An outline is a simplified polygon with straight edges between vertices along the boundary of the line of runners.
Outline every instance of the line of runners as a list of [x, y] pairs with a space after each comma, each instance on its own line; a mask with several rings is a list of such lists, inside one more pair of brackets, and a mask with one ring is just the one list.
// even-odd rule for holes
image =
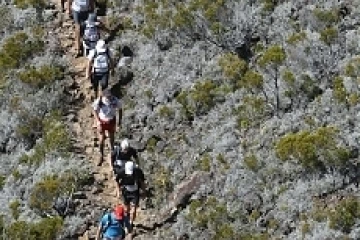
[[[95, 12], [95, 0], [68, 0], [68, 4], [67, 8], [69, 17], [73, 19], [75, 24], [75, 39], [76, 57], [85, 56], [88, 58], [86, 70], [86, 78], [91, 81], [92, 87], [94, 91], [94, 101], [92, 104], [94, 119], [93, 128], [97, 128], [99, 135], [99, 142], [100, 158], [97, 165], [101, 167], [105, 158], [105, 144], [106, 136], [108, 136], [110, 145], [109, 164], [111, 166], [113, 179], [116, 181], [118, 199], [122, 196], [124, 205], [118, 204], [112, 209], [104, 214], [100, 221], [97, 233], [96, 240], [123, 240], [127, 234], [132, 240], [133, 221], [134, 222], [141, 194], [146, 194], [146, 189], [144, 173], [138, 166], [138, 158], [137, 151], [130, 146], [128, 139], [122, 140], [120, 144], [115, 144], [115, 133], [117, 129], [121, 127], [122, 111], [122, 105], [120, 100], [111, 93], [111, 89], [108, 88], [110, 75], [114, 72], [115, 66], [114, 59], [106, 43], [101, 37], [101, 31], [108, 33], [112, 32], [98, 18]], [[62, 12], [65, 12], [65, 0], [61, 0], [61, 4]], [[99, 94], [99, 88], [101, 88], [101, 92]], [[120, 61], [121, 66], [124, 63]]]

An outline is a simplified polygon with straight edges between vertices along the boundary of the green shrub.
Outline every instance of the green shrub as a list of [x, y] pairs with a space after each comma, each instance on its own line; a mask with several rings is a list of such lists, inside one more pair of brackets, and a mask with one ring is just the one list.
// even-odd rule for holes
[[0, 175], [0, 190], [2, 190], [4, 185], [5, 185], [6, 180], [6, 176], [4, 175]]
[[337, 39], [338, 35], [338, 30], [336, 28], [332, 27], [329, 27], [321, 31], [320, 32], [320, 40], [329, 45]]
[[45, 0], [14, 0], [14, 4], [19, 8], [24, 9], [31, 7], [40, 8], [45, 8], [47, 3]]
[[11, 202], [9, 206], [9, 207], [11, 211], [12, 216], [16, 221], [19, 218], [20, 214], [20, 209], [19, 209], [21, 204], [19, 200], [15, 200]]
[[52, 218], [45, 218], [38, 222], [34, 223], [30, 223], [23, 221], [17, 221], [12, 223], [5, 229], [4, 234], [4, 239], [21, 240], [25, 239], [34, 240], [45, 240], [56, 239], [61, 230], [63, 226], [63, 220], [59, 217]]
[[334, 9], [327, 10], [323, 10], [318, 8], [315, 8], [313, 12], [316, 18], [320, 21], [328, 25], [332, 25], [340, 20], [340, 17], [338, 13], [338, 10]]
[[45, 158], [47, 153], [56, 152], [65, 155], [68, 153], [71, 147], [71, 141], [68, 130], [65, 125], [61, 121], [61, 115], [57, 112], [53, 112], [50, 116], [45, 118], [42, 122], [43, 128], [43, 137], [42, 141], [35, 145], [34, 152], [28, 155], [23, 155], [20, 159], [20, 163], [34, 164], [39, 165]]
[[174, 110], [169, 107], [165, 105], [164, 105], [160, 107], [159, 110], [159, 115], [163, 118], [171, 118], [174, 114]]
[[242, 59], [241, 59], [235, 54], [231, 53], [227, 53], [227, 54], [222, 55], [218, 63], [222, 70], [225, 76], [226, 77], [230, 79], [232, 83], [236, 83], [245, 73], [246, 72], [248, 67], [246, 62]]
[[229, 169], [230, 167], [229, 163], [228, 163], [223, 154], [219, 153], [216, 157], [216, 159], [224, 168], [225, 169]]
[[23, 62], [30, 58], [36, 53], [41, 52], [44, 48], [44, 42], [39, 39], [31, 39], [25, 32], [21, 32], [15, 34], [4, 41], [2, 48], [0, 51], [0, 68], [6, 71], [10, 69], [19, 68]]
[[22, 176], [18, 169], [16, 169], [12, 171], [12, 176], [13, 176], [15, 181], [16, 181], [22, 178]]
[[205, 114], [213, 108], [218, 101], [227, 93], [227, 89], [220, 86], [216, 85], [214, 81], [210, 80], [200, 81], [196, 82], [192, 89], [186, 91], [182, 91], [176, 98], [177, 102], [181, 104], [184, 115], [190, 118], [196, 115], [198, 116]]
[[215, 197], [210, 196], [204, 201], [196, 200], [191, 202], [189, 206], [189, 210], [186, 218], [193, 223], [196, 227], [203, 228], [210, 228], [212, 233], [211, 239], [215, 240], [226, 239], [234, 239], [236, 234], [233, 228], [228, 224], [230, 217], [225, 204], [220, 203]]
[[257, 170], [258, 172], [260, 165], [259, 167], [259, 163], [257, 158], [254, 154], [250, 154], [252, 155], [245, 156], [243, 161], [244, 161], [245, 166], [252, 171], [256, 172]]
[[307, 168], [317, 168], [323, 164], [333, 166], [342, 166], [345, 162], [349, 160], [349, 151], [337, 145], [335, 140], [337, 133], [336, 129], [332, 127], [322, 127], [312, 132], [307, 131], [303, 131], [296, 133], [291, 133], [286, 135], [279, 140], [275, 147], [276, 155], [283, 161], [291, 159], [297, 159], [300, 163], [302, 165]]
[[31, 191], [29, 201], [29, 206], [33, 209], [40, 211], [46, 211], [51, 209], [54, 199], [61, 195], [68, 194], [76, 189], [77, 184], [74, 173], [66, 174], [61, 176], [53, 175], [45, 176], [42, 181], [36, 183]]
[[265, 101], [262, 97], [252, 96], [251, 95], [243, 98], [241, 105], [237, 107], [238, 108], [234, 110], [234, 113], [237, 117], [237, 127], [240, 129], [245, 129], [245, 130], [255, 126], [261, 122], [264, 118], [266, 115], [266, 108]]
[[56, 80], [61, 80], [64, 76], [63, 71], [60, 67], [56, 66], [48, 65], [44, 65], [39, 68], [38, 69], [34, 67], [26, 67], [25, 70], [21, 71], [18, 76], [21, 81], [28, 84], [33, 87], [40, 88], [41, 88], [52, 83]]
[[306, 36], [306, 32], [302, 32], [298, 33], [295, 33], [290, 36], [289, 37], [286, 41], [288, 44], [295, 45], [300, 42], [306, 39], [307, 35]]
[[259, 73], [252, 70], [248, 70], [241, 79], [237, 81], [237, 87], [240, 88], [244, 88], [250, 90], [261, 90], [263, 87], [263, 76]]
[[358, 199], [354, 198], [347, 198], [342, 200], [341, 200], [335, 208], [331, 211], [329, 211], [329, 224], [331, 228], [338, 229], [346, 233], [350, 233], [351, 229], [354, 225], [357, 219], [360, 218], [360, 205]]
[[347, 103], [347, 95], [346, 89], [343, 83], [343, 78], [339, 77], [337, 77], [334, 79], [333, 88], [333, 94], [335, 99], [340, 103]]
[[274, 46], [270, 46], [263, 54], [260, 58], [258, 64], [262, 67], [271, 66], [276, 67], [280, 65], [284, 62], [286, 58], [286, 54], [282, 47], [278, 45], [272, 45]]
[[197, 164], [199, 169], [203, 171], [209, 172], [211, 169], [211, 164], [212, 160], [210, 155], [207, 153], [206, 153], [199, 159]]

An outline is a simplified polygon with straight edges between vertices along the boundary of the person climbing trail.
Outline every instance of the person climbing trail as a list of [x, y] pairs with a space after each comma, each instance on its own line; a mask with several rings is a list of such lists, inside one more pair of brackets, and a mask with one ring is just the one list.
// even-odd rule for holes
[[89, 13], [93, 12], [95, 8], [95, 4], [94, 0], [68, 0], [68, 12], [70, 17], [72, 16], [73, 19], [75, 23], [75, 47], [77, 52], [76, 57], [80, 57], [82, 55], [81, 53], [82, 49], [81, 44], [82, 31], [82, 27], [84, 23], [88, 18]]
[[122, 139], [120, 146], [119, 145], [115, 145], [114, 150], [111, 155], [111, 159], [110, 164], [112, 170], [115, 175], [121, 171], [124, 167], [126, 162], [129, 161], [133, 160], [138, 164], [139, 164], [139, 160], [137, 152], [134, 148], [130, 146], [128, 139], [124, 139], [123, 141]]
[[124, 205], [125, 205], [127, 214], [129, 214], [130, 218], [130, 223], [132, 227], [136, 218], [137, 210], [139, 206], [140, 198], [140, 190], [141, 188], [142, 194], [146, 194], [146, 190], [145, 177], [143, 171], [139, 167], [135, 166], [134, 162], [130, 161], [127, 161], [124, 168], [117, 174], [115, 180], [117, 184], [117, 195], [119, 199], [122, 194]]
[[65, 11], [65, 1], [67, 0], [60, 0], [61, 10], [64, 14]]
[[[99, 98], [98, 98], [92, 103], [94, 118], [95, 116], [96, 126], [99, 133], [99, 147], [101, 156], [97, 165], [101, 166], [104, 160], [104, 150], [105, 140], [106, 136], [105, 135], [107, 131], [108, 133], [110, 144], [110, 151], [113, 152], [114, 148], [114, 137], [116, 129], [116, 123], [119, 127], [121, 126], [122, 112], [121, 103], [119, 99], [112, 95], [110, 89], [106, 89]], [[118, 120], [116, 117], [116, 112], [118, 109]]]
[[132, 239], [132, 230], [128, 215], [126, 215], [124, 211], [124, 207], [121, 205], [117, 205], [112, 211], [107, 213], [102, 216], [97, 232], [95, 240], [121, 240], [125, 239], [126, 236], [125, 227], [129, 236], [129, 239]]
[[98, 18], [96, 14], [97, 13], [90, 13], [87, 20], [84, 23], [83, 45], [83, 47], [84, 55], [87, 56], [90, 50], [91, 50], [95, 49], [96, 43], [97, 45], [98, 40], [100, 40], [100, 30], [110, 33], [110, 31]]
[[86, 78], [91, 80], [93, 91], [94, 89], [94, 98], [98, 98], [99, 83], [101, 86], [101, 90], [104, 91], [108, 87], [110, 71], [114, 71], [113, 70], [114, 63], [110, 51], [107, 46], [104, 40], [100, 39], [96, 44], [95, 49], [91, 50], [88, 56], [88, 62], [86, 70]]

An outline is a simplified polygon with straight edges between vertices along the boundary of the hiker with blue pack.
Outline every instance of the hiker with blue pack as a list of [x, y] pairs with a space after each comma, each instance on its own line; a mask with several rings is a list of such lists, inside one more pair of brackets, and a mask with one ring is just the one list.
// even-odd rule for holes
[[[132, 239], [132, 231], [128, 216], [125, 213], [124, 209], [122, 205], [117, 205], [111, 212], [105, 213], [101, 219], [95, 240], [121, 240], [125, 239], [126, 235], [128, 234], [130, 240]], [[128, 231], [125, 231], [125, 227], [126, 229]]]

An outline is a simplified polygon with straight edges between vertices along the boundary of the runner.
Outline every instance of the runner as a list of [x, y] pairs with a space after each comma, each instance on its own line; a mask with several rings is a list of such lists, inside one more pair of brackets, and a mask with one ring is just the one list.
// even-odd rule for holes
[[75, 24], [75, 47], [77, 51], [77, 53], [76, 57], [80, 57], [82, 55], [81, 52], [82, 51], [81, 44], [81, 38], [82, 34], [81, 27], [87, 19], [89, 14], [89, 13], [93, 12], [95, 7], [95, 3], [94, 0], [68, 0], [68, 11], [71, 18], [71, 14]]
[[98, 93], [99, 83], [101, 86], [101, 90], [104, 91], [108, 87], [110, 71], [113, 70], [113, 62], [112, 57], [108, 48], [104, 40], [99, 40], [96, 45], [95, 49], [91, 50], [88, 57], [88, 62], [86, 72], [86, 78], [91, 80], [93, 91], [94, 89], [94, 98], [98, 98]]
[[140, 189], [142, 190], [142, 194], [146, 192], [146, 187], [144, 174], [142, 170], [138, 167], [131, 161], [127, 161], [124, 168], [116, 175], [117, 191], [119, 199], [122, 194], [124, 204], [126, 208], [126, 212], [130, 215], [130, 223], [132, 227], [136, 217], [137, 209], [139, 205], [140, 197]]
[[[110, 143], [110, 149], [113, 153], [114, 145], [114, 137], [116, 129], [116, 123], [119, 127], [121, 126], [122, 114], [121, 103], [119, 99], [112, 95], [110, 90], [108, 89], [103, 91], [102, 96], [95, 100], [92, 106], [97, 128], [100, 134], [99, 141], [99, 147], [101, 156], [98, 163], [98, 166], [101, 166], [104, 160], [104, 145], [106, 136], [105, 135], [107, 131]], [[116, 112], [118, 109], [118, 119], [116, 119]]]

